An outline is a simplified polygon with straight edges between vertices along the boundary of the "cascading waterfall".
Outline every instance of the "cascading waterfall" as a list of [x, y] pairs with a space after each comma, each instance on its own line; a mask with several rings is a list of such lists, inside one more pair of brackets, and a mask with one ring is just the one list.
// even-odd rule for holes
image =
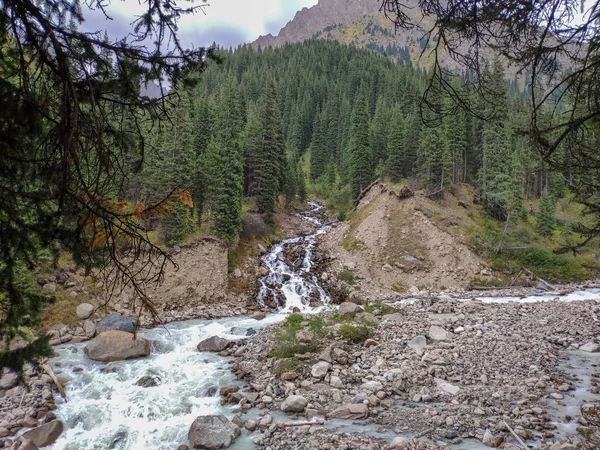
[[[287, 239], [273, 246], [270, 251], [261, 258], [263, 265], [269, 270], [269, 274], [260, 280], [260, 289], [258, 295], [259, 302], [263, 305], [269, 303], [277, 307], [283, 313], [299, 310], [303, 312], [314, 309], [311, 305], [311, 298], [315, 298], [317, 305], [325, 305], [329, 303], [329, 297], [320, 284], [317, 278], [311, 271], [313, 264], [313, 252], [318, 236], [328, 231], [332, 226], [322, 224], [321, 220], [315, 217], [323, 207], [317, 203], [309, 201], [310, 210], [296, 215], [320, 227], [315, 233], [307, 236]], [[285, 252], [289, 247], [302, 246], [304, 254], [299, 264], [288, 264], [285, 260]]]
[[[132, 450], [171, 450], [186, 442], [190, 425], [198, 415], [217, 414], [232, 416], [232, 407], [220, 405], [219, 387], [237, 383], [229, 368], [228, 359], [213, 353], [199, 352], [195, 347], [202, 340], [215, 335], [232, 340], [241, 339], [237, 330], [251, 328], [258, 330], [285, 318], [284, 314], [274, 314], [261, 321], [240, 317], [215, 320], [195, 320], [170, 324], [166, 327], [140, 331], [139, 335], [153, 342], [151, 355], [145, 358], [103, 364], [91, 360], [84, 355], [85, 344], [66, 344], [55, 348], [60, 355], [50, 361], [54, 371], [66, 384], [68, 403], [56, 396], [56, 415], [65, 425], [65, 432], [51, 448], [55, 450], [104, 450], [109, 449]], [[270, 270], [270, 274], [261, 281], [260, 301], [280, 290], [282, 302], [278, 303], [282, 312], [288, 312], [297, 307], [304, 311], [310, 310], [309, 296], [316, 291], [321, 304], [329, 303], [329, 298], [311, 271], [317, 236], [327, 231], [329, 226], [322, 226], [314, 235], [286, 240], [272, 247], [262, 260]], [[283, 253], [288, 245], [302, 245], [304, 253], [299, 268], [291, 267], [283, 261]], [[322, 207], [316, 203], [309, 202], [310, 210], [299, 216], [317, 225], [323, 225], [316, 216]], [[244, 433], [230, 449], [245, 449], [254, 447], [250, 437]], [[152, 377], [157, 386], [142, 387], [135, 384], [143, 377]]]

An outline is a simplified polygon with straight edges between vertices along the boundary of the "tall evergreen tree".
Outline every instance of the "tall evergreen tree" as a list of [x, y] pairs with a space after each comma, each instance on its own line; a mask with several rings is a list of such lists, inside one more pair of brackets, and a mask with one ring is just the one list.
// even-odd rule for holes
[[209, 164], [203, 168], [207, 171], [212, 171], [212, 204], [214, 215], [215, 233], [231, 245], [236, 235], [241, 229], [242, 223], [243, 169], [243, 156], [240, 141], [242, 125], [239, 97], [235, 79], [232, 75], [228, 75], [226, 82], [219, 92], [218, 107], [216, 118], [216, 133], [207, 152]]
[[357, 197], [371, 182], [373, 178], [373, 159], [370, 141], [370, 133], [368, 109], [366, 91], [363, 84], [360, 89], [355, 101], [352, 116], [349, 153], [350, 159], [350, 180], [353, 196]]
[[539, 212], [537, 218], [537, 228], [540, 233], [546, 236], [551, 236], [556, 226], [556, 221], [555, 217], [556, 213], [556, 199], [548, 193], [544, 193], [540, 200]]
[[285, 170], [285, 144], [283, 136], [283, 127], [275, 85], [272, 79], [268, 79], [259, 103], [259, 116], [261, 124], [261, 164], [257, 171], [258, 184], [257, 191], [257, 205], [260, 212], [268, 215], [273, 214], [277, 197], [283, 186]]
[[322, 113], [317, 113], [313, 129], [312, 140], [310, 148], [310, 153], [311, 157], [310, 162], [310, 179], [314, 182], [322, 175], [326, 173], [329, 156], [327, 141], [327, 132], [323, 118]]
[[387, 173], [393, 183], [397, 183], [402, 178], [403, 172], [404, 148], [404, 130], [402, 113], [400, 105], [398, 103], [394, 108], [392, 112], [390, 127], [390, 133], [387, 142]]

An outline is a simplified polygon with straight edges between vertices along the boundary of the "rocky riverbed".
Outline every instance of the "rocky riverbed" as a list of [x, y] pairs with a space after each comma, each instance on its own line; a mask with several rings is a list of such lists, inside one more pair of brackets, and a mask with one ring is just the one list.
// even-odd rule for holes
[[[476, 299], [465, 301], [430, 298], [405, 305], [367, 307], [368, 312], [358, 305], [343, 304], [338, 312], [324, 313], [326, 336], [321, 334], [316, 345], [307, 352], [286, 358], [271, 356], [278, 345], [276, 332], [266, 330], [237, 351], [234, 370], [256, 396], [254, 404], [264, 413], [284, 410], [293, 418], [324, 419], [324, 425], [306, 425], [298, 427], [265, 427], [254, 441], [272, 449], [297, 448], [388, 448], [396, 437], [393, 448], [427, 448], [439, 445], [455, 445], [459, 448], [476, 448], [471, 440], [476, 439], [481, 447], [518, 448], [518, 438], [541, 449], [570, 449], [584, 446], [583, 436], [593, 436], [596, 431], [591, 420], [585, 418], [579, 409], [583, 405], [589, 410], [600, 399], [595, 379], [587, 387], [562, 364], [574, 352], [585, 358], [593, 358], [600, 349], [595, 338], [600, 333], [597, 302], [593, 301], [517, 303], [485, 303]], [[327, 422], [336, 418], [376, 424], [388, 438], [362, 437], [328, 431]], [[349, 325], [357, 328], [366, 323], [371, 337], [357, 341], [339, 336]], [[297, 332], [299, 342], [315, 342], [308, 315]], [[579, 401], [571, 417], [564, 416], [562, 407], [576, 395]], [[410, 441], [410, 436], [422, 436], [417, 440]]]

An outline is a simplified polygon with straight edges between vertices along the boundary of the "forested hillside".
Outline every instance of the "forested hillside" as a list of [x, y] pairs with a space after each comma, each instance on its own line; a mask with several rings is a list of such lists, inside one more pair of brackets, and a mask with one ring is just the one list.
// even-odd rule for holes
[[[413, 189], [422, 189], [430, 198], [441, 199], [459, 183], [469, 183], [479, 189], [479, 199], [489, 217], [509, 228], [520, 221], [531, 222], [542, 236], [551, 236], [556, 229], [555, 212], [557, 199], [567, 195], [565, 180], [569, 173], [551, 173], [545, 170], [540, 157], [519, 134], [526, 121], [524, 98], [516, 82], [508, 83], [501, 63], [497, 61], [489, 63], [489, 97], [480, 101], [478, 114], [492, 120], [480, 120], [459, 110], [439, 122], [422, 123], [419, 104], [430, 74], [421, 69], [394, 63], [369, 51], [331, 41], [316, 40], [257, 51], [248, 46], [221, 52], [226, 61], [208, 68], [198, 89], [194, 92], [178, 91], [181, 98], [172, 129], [149, 132], [150, 142], [160, 150], [158, 155], [149, 154], [146, 169], [131, 187], [132, 195], [141, 192], [144, 198], [158, 198], [176, 187], [189, 187], [193, 191], [195, 210], [192, 215], [185, 207], [163, 221], [167, 241], [176, 241], [200, 223], [231, 243], [241, 226], [243, 198], [254, 198], [250, 205], [267, 216], [274, 211], [278, 198], [289, 205], [299, 192], [303, 197], [306, 181], [312, 192], [325, 199], [343, 216], [352, 208], [354, 199], [375, 179], [385, 177], [394, 183], [406, 179]], [[525, 202], [542, 198], [536, 220], [530, 220]], [[573, 223], [563, 222], [559, 239], [572, 239]], [[463, 78], [456, 76], [456, 88], [460, 90]], [[446, 100], [441, 93], [438, 101], [443, 104]]]

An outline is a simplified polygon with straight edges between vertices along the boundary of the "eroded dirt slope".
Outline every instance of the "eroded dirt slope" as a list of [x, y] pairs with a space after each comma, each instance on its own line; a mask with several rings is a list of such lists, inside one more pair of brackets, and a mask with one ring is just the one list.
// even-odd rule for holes
[[488, 265], [465, 244], [461, 231], [466, 217], [452, 211], [439, 212], [444, 207], [422, 196], [401, 197], [396, 189], [389, 190], [386, 184], [375, 184], [359, 203], [356, 214], [351, 220], [340, 225], [328, 235], [323, 244], [332, 260], [330, 271], [334, 274], [344, 273], [346, 279], [355, 277], [361, 293], [365, 296], [389, 294], [395, 292], [413, 292], [426, 290], [459, 289], [466, 288], [474, 277], [483, 279], [491, 277], [492, 272]]

